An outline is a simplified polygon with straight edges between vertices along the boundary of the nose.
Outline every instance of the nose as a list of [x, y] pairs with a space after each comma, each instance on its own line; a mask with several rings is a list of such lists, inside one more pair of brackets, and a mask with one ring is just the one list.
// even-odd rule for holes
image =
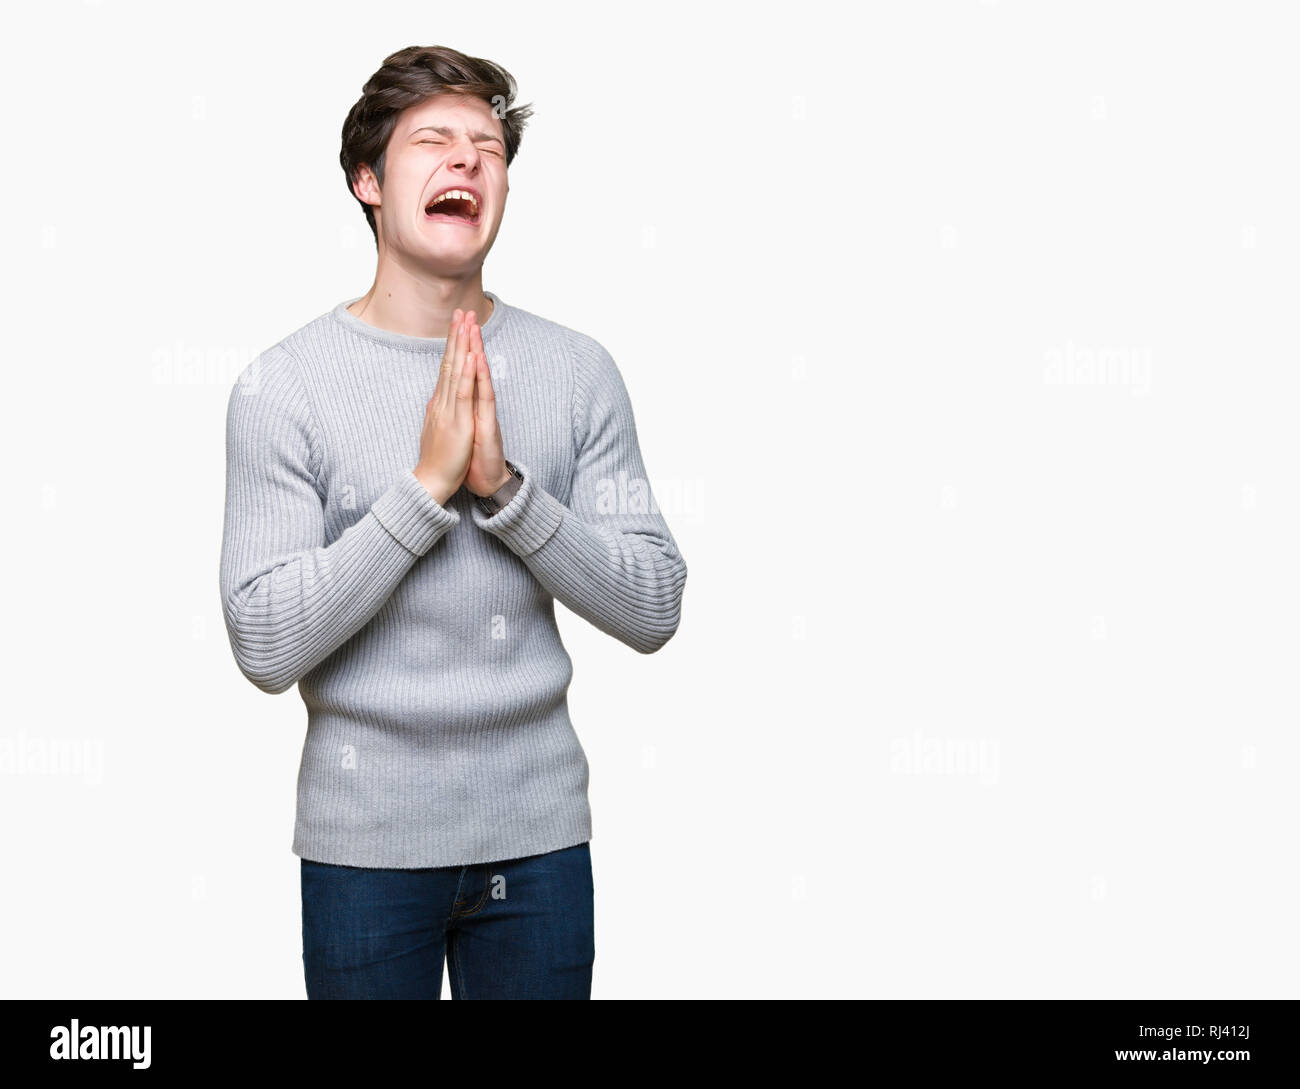
[[478, 164], [480, 153], [475, 145], [466, 138], [458, 138], [453, 145], [449, 158], [449, 164], [453, 169], [462, 168], [472, 171]]

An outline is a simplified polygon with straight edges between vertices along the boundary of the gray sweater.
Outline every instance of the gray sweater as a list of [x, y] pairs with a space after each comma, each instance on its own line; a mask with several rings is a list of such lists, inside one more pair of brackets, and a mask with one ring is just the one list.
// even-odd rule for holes
[[380, 330], [349, 313], [344, 301], [269, 348], [242, 370], [229, 398], [227, 420], [227, 482], [220, 575], [223, 614], [237, 666], [258, 689], [277, 694], [296, 684], [307, 709], [292, 852], [306, 859], [353, 866], [411, 868], [482, 863], [555, 850], [591, 839], [587, 763], [566, 706], [573, 664], [558, 635], [553, 599], [642, 654], [660, 649], [677, 630], [687, 567], [650, 493], [627, 390], [611, 355], [595, 339], [515, 307], [486, 291], [496, 306], [481, 329], [494, 387], [504, 453], [523, 473], [523, 485], [508, 505], [489, 518], [463, 487], [442, 507], [413, 476], [426, 404], [434, 389], [446, 341]]

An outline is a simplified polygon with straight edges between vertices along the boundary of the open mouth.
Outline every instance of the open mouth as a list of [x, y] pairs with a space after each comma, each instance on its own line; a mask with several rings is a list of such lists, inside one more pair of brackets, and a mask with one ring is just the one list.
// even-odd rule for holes
[[478, 198], [467, 190], [450, 189], [438, 195], [425, 209], [426, 219], [454, 222], [474, 226], [480, 222], [480, 208]]

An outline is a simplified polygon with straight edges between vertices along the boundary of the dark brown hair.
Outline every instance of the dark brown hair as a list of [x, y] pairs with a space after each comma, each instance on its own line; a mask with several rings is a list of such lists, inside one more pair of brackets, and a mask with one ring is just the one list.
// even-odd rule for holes
[[368, 164], [382, 188], [386, 148], [400, 112], [437, 94], [452, 93], [486, 100], [502, 123], [507, 168], [517, 153], [527, 119], [533, 114], [531, 105], [512, 106], [516, 95], [516, 82], [507, 70], [488, 60], [471, 57], [446, 46], [410, 46], [387, 56], [378, 70], [364, 84], [361, 96], [350, 110], [343, 125], [340, 158], [350, 192], [362, 207], [377, 245], [377, 231], [372, 206], [360, 200], [352, 189], [361, 165]]

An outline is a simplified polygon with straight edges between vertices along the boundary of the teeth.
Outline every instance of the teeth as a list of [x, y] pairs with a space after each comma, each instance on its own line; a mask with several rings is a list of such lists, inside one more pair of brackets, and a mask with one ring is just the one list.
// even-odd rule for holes
[[463, 190], [453, 189], [439, 195], [427, 208], [432, 208], [446, 200], [452, 198], [456, 198], [469, 201], [471, 205], [473, 215], [477, 216], [479, 211], [477, 198], [471, 192]]

